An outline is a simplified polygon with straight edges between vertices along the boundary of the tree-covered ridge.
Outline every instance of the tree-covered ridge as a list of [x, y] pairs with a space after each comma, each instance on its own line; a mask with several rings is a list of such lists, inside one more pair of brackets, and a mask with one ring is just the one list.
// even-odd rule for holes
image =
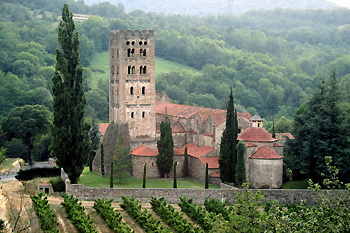
[[[81, 42], [81, 61], [84, 66], [88, 66], [92, 56], [96, 53], [108, 49], [108, 31], [118, 29], [154, 29], [156, 33], [156, 54], [163, 58], [201, 69], [200, 73], [193, 73], [189, 71], [162, 75], [157, 78], [156, 90], [166, 91], [173, 100], [178, 103], [224, 109], [229, 91], [232, 85], [238, 111], [248, 111], [253, 114], [257, 112], [266, 119], [277, 121], [282, 115], [292, 119], [296, 110], [307, 98], [329, 67], [336, 67], [343, 91], [349, 84], [349, 57], [350, 11], [344, 8], [333, 10], [303, 10], [279, 9], [264, 11], [250, 11], [240, 16], [226, 15], [198, 17], [148, 13], [138, 10], [126, 14], [122, 5], [115, 6], [108, 3], [101, 3], [89, 6], [80, 1], [72, 1], [67, 1], [74, 14], [94, 15], [87, 20], [76, 23]], [[48, 1], [33, 0], [29, 1], [7, 0], [1, 3], [2, 37], [0, 41], [2, 58], [0, 65], [4, 77], [15, 77], [0, 79], [4, 86], [14, 86], [10, 83], [16, 83], [17, 88], [4, 91], [1, 97], [6, 101], [0, 107], [0, 115], [4, 116], [14, 107], [26, 104], [37, 103], [51, 107], [51, 77], [53, 73], [54, 51], [57, 47], [55, 28], [59, 20], [59, 12], [62, 6], [62, 0]], [[87, 113], [89, 117], [101, 121], [108, 121], [108, 80], [93, 81], [99, 85], [92, 85], [91, 73], [101, 71], [96, 69], [92, 70], [87, 67], [84, 71], [84, 88], [87, 100]], [[12, 91], [18, 93], [22, 98], [15, 99], [11, 97]], [[348, 94], [344, 93], [344, 97], [349, 100]]]

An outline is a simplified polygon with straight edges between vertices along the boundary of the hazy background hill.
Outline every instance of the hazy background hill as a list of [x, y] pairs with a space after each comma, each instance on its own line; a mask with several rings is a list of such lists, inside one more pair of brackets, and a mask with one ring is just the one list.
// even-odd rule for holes
[[[304, 9], [329, 9], [337, 7], [337, 5], [327, 0], [284, 0], [244, 0], [161, 0], [163, 1], [155, 0], [106, 0], [114, 5], [123, 4], [126, 12], [130, 12], [134, 10], [141, 10], [147, 12], [155, 12], [169, 14], [201, 15], [201, 16], [209, 14], [217, 15], [222, 14], [232, 13], [236, 15], [239, 15], [248, 11], [253, 10], [281, 8]], [[85, 0], [86, 4], [90, 5], [107, 1], [105, 0]]]

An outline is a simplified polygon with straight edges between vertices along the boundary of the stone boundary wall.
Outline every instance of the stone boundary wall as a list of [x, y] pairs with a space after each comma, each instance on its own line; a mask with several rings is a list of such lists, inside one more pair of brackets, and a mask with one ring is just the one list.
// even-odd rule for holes
[[[72, 195], [81, 200], [94, 200], [99, 198], [110, 199], [114, 199], [114, 201], [122, 201], [121, 196], [133, 197], [137, 199], [141, 202], [147, 203], [151, 201], [151, 197], [155, 197], [157, 198], [164, 197], [169, 203], [179, 203], [180, 201], [179, 197], [184, 196], [188, 198], [193, 198], [193, 202], [199, 204], [203, 204], [206, 197], [210, 199], [215, 198], [223, 201], [227, 200], [229, 204], [233, 204], [235, 201], [234, 199], [237, 194], [241, 192], [245, 192], [245, 190], [236, 189], [223, 184], [221, 184], [221, 189], [141, 189], [134, 189], [102, 188], [86, 188], [81, 184], [70, 184], [70, 180], [66, 180], [66, 190], [67, 194]], [[253, 192], [261, 191], [265, 198], [263, 201], [277, 201], [282, 204], [299, 203], [304, 199], [306, 205], [312, 205], [316, 203], [313, 197], [316, 193], [312, 190], [298, 189], [294, 190], [280, 189], [250, 189], [249, 191]]]

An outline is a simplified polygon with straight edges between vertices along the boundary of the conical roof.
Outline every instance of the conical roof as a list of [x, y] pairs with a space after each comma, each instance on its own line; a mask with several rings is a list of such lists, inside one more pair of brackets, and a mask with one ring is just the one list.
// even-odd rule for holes
[[276, 151], [267, 146], [263, 146], [259, 148], [253, 155], [248, 158], [253, 159], [281, 159], [284, 157], [280, 155], [276, 152]]
[[241, 141], [248, 142], [274, 142], [278, 140], [273, 138], [272, 138], [270, 134], [263, 128], [257, 127], [250, 127], [245, 130], [239, 135], [237, 139]]

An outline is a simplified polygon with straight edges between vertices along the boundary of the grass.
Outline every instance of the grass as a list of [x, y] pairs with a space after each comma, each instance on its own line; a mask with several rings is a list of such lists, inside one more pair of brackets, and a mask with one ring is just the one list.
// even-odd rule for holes
[[[109, 51], [103, 51], [105, 52], [97, 53], [95, 54], [92, 59], [89, 67], [92, 71], [92, 88], [96, 88], [98, 82], [101, 77], [104, 81], [109, 79]], [[156, 76], [162, 73], [167, 73], [173, 71], [181, 71], [182, 69], [186, 69], [194, 71], [194, 72], [198, 72], [199, 71], [195, 69], [188, 66], [184, 65], [174, 62], [165, 60], [159, 57], [155, 57]]]
[[[85, 187], [104, 188], [109, 188], [109, 177], [104, 177], [99, 174], [94, 172], [90, 172], [88, 167], [85, 168], [79, 180], [78, 184], [84, 184]], [[142, 188], [143, 179], [139, 178], [129, 177], [123, 180], [121, 185], [115, 177], [114, 181], [114, 188]], [[166, 179], [159, 178], [155, 179], [147, 179], [146, 184], [146, 188], [173, 188], [173, 179], [171, 178]], [[190, 178], [177, 178], [178, 188], [193, 189], [204, 189], [204, 183], [199, 182], [194, 180]], [[212, 189], [220, 189], [219, 185], [211, 185], [210, 183], [209, 188]]]
[[6, 158], [4, 162], [0, 165], [0, 172], [2, 172], [10, 170], [14, 168], [13, 163], [17, 160], [21, 160], [17, 158]]
[[285, 189], [307, 189], [308, 187], [308, 179], [302, 179], [304, 180], [295, 181], [291, 181], [287, 182], [284, 184], [283, 184], [282, 188]]

